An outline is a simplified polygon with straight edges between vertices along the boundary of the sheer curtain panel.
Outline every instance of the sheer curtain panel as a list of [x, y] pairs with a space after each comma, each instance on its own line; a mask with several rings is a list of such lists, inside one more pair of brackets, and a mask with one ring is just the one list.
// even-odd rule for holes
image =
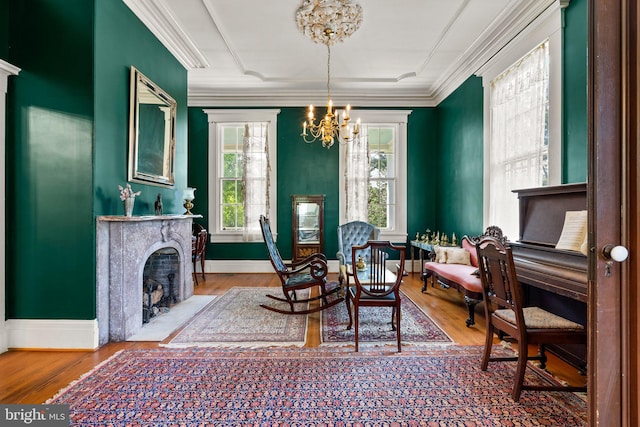
[[360, 137], [344, 145], [345, 154], [344, 171], [345, 180], [346, 210], [346, 222], [357, 221], [368, 222], [368, 198], [369, 176], [369, 158], [367, 138], [368, 127], [363, 123], [360, 133]]
[[268, 123], [254, 123], [245, 123], [243, 143], [243, 169], [242, 180], [244, 195], [244, 218], [243, 241], [262, 241], [262, 236], [259, 221], [260, 215], [269, 215], [270, 169], [268, 135]]
[[544, 42], [491, 82], [491, 93], [490, 148], [489, 152], [490, 160], [489, 181], [490, 179], [489, 224], [500, 226], [508, 237], [517, 238], [519, 231], [518, 198], [511, 190], [543, 186], [548, 183], [548, 114], [549, 82], [548, 61], [549, 55], [548, 42]]

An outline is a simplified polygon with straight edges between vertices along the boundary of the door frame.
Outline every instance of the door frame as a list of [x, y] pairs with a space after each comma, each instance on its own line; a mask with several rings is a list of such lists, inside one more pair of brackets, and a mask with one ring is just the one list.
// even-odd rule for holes
[[[588, 120], [589, 134], [589, 240], [591, 251], [589, 258], [589, 357], [589, 425], [616, 426], [637, 426], [637, 400], [638, 327], [635, 315], [638, 305], [638, 295], [631, 285], [631, 273], [637, 274], [637, 262], [634, 257], [638, 247], [636, 202], [639, 176], [634, 175], [638, 158], [636, 150], [638, 117], [636, 33], [635, 29], [637, 18], [636, 0], [589, 0], [589, 85]], [[611, 275], [607, 275], [607, 261], [602, 255], [602, 248], [608, 244], [627, 246], [631, 255], [627, 262], [611, 265]]]
[[0, 59], [0, 163], [3, 171], [0, 175], [0, 353], [5, 352], [8, 346], [8, 334], [6, 328], [6, 259], [6, 236], [5, 232], [6, 228], [5, 200], [6, 176], [5, 142], [6, 136], [6, 96], [8, 88], [8, 78], [19, 73], [20, 69]]

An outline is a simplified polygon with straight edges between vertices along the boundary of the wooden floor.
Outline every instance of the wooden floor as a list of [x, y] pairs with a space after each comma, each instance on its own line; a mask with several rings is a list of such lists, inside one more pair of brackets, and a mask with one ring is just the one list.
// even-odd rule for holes
[[[159, 347], [157, 342], [122, 342], [108, 344], [95, 351], [33, 351], [21, 349], [11, 350], [0, 355], [0, 403], [22, 403], [39, 404], [54, 396], [59, 390], [65, 387], [119, 350], [126, 349]], [[456, 344], [481, 346], [484, 342], [484, 327], [483, 304], [476, 306], [476, 325], [470, 328], [465, 327], [467, 312], [463, 296], [456, 291], [430, 287], [427, 294], [421, 294], [422, 283], [418, 274], [409, 275], [404, 282], [402, 290], [413, 300], [453, 339]], [[195, 288], [195, 293], [203, 295], [221, 295], [233, 286], [280, 287], [276, 274], [207, 274], [205, 280], [199, 279], [200, 284]], [[580, 375], [576, 369], [549, 355], [548, 371], [573, 385], [585, 385], [586, 377]], [[312, 313], [310, 317], [306, 347], [317, 347], [320, 341], [319, 322], [319, 313]]]

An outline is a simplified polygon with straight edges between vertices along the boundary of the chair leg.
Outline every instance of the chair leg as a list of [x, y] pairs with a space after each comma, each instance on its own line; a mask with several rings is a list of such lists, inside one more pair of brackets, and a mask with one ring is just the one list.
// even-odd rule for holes
[[350, 299], [350, 292], [347, 288], [347, 291], [345, 295], [345, 301], [347, 310], [349, 317], [349, 323], [346, 330], [350, 330], [353, 324], [353, 319], [351, 310]]
[[193, 273], [195, 280], [195, 284], [197, 287], [198, 283], [198, 279], [196, 269], [196, 262], [194, 259], [193, 264]]
[[391, 323], [392, 331], [395, 331], [396, 329], [396, 307], [392, 307]]
[[358, 352], [359, 350], [359, 309], [358, 305], [354, 305], [355, 326], [355, 352]]
[[204, 254], [201, 258], [200, 263], [201, 261], [201, 270], [202, 278], [205, 279], [205, 261]]
[[488, 366], [493, 342], [494, 329], [492, 324], [488, 323], [486, 327], [485, 342], [483, 355], [481, 365], [481, 370], [486, 371]]
[[326, 287], [324, 283], [323, 283], [320, 285], [322, 296], [323, 294], [322, 301], [324, 305], [328, 305], [328, 301], [326, 295], [327, 294]]
[[396, 326], [397, 338], [398, 352], [401, 352], [401, 328], [400, 324], [401, 320], [401, 306], [399, 305], [398, 304], [397, 309], [394, 308], [396, 315], [395, 314]]
[[544, 344], [539, 344], [538, 351], [539, 363], [540, 361], [539, 366], [542, 370], [546, 368], [546, 364], [547, 358], [545, 352], [545, 348]]
[[525, 340], [518, 341], [518, 356], [514, 387], [513, 389], [512, 396], [514, 401], [518, 402], [522, 390], [524, 378], [528, 357], [528, 346]]

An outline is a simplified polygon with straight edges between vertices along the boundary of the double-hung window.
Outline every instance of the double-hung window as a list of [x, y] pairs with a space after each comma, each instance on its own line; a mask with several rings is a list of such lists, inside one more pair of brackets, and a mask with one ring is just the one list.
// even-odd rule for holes
[[559, 7], [550, 9], [489, 62], [479, 73], [483, 78], [485, 105], [484, 214], [485, 226], [498, 225], [511, 240], [517, 240], [519, 236], [519, 208], [517, 196], [513, 190], [560, 184], [561, 174], [561, 40], [561, 15]]
[[351, 117], [361, 117], [361, 126], [359, 138], [342, 146], [340, 153], [340, 224], [357, 220], [371, 223], [381, 229], [381, 239], [397, 242], [406, 242], [407, 230], [407, 193], [406, 189], [407, 135], [407, 121], [411, 111], [401, 110], [364, 110], [351, 112]]
[[271, 219], [272, 228], [276, 223], [276, 134], [278, 110], [204, 110], [208, 117], [209, 127], [209, 221], [212, 237], [218, 242], [228, 242], [257, 241], [262, 239], [258, 220], [262, 213]]

